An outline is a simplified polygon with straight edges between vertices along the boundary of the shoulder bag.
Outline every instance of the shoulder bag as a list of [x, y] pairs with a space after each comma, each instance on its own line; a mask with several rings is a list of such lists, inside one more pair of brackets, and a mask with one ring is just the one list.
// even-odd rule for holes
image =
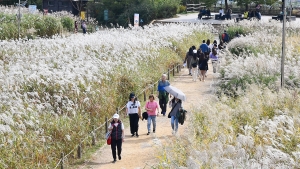
[[171, 115], [170, 114], [172, 111], [176, 106], [178, 102], [177, 102], [172, 108], [168, 115], [168, 118], [171, 118]]

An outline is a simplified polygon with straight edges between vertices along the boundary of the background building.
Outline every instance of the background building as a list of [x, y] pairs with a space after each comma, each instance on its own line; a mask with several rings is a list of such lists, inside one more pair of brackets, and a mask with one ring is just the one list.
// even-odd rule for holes
[[42, 5], [45, 12], [46, 9], [49, 13], [54, 12], [62, 11], [66, 11], [70, 12], [75, 15], [78, 15], [80, 11], [85, 11], [86, 3], [87, 5], [88, 0], [43, 0], [43, 1]]

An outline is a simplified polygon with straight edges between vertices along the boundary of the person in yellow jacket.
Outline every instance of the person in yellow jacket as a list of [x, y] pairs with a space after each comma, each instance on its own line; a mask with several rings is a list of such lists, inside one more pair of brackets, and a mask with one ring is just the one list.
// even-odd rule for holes
[[248, 17], [248, 11], [245, 11], [244, 14], [244, 19], [247, 19]]

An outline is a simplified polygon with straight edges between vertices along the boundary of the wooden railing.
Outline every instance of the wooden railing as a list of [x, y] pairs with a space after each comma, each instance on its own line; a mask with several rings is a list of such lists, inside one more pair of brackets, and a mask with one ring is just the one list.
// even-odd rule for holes
[[189, 12], [199, 12], [201, 8], [202, 8], [206, 6], [203, 4], [186, 4], [186, 11]]

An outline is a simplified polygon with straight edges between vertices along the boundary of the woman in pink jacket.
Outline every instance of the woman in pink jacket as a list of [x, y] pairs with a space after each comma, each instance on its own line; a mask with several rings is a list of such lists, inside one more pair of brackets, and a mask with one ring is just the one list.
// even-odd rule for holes
[[151, 134], [150, 133], [151, 125], [151, 120], [153, 124], [153, 133], [155, 133], [156, 127], [156, 116], [158, 116], [159, 106], [157, 102], [156, 102], [153, 94], [152, 93], [149, 97], [149, 101], [147, 102], [145, 106], [145, 110], [146, 110], [148, 115], [147, 124], [148, 131], [147, 135]]

